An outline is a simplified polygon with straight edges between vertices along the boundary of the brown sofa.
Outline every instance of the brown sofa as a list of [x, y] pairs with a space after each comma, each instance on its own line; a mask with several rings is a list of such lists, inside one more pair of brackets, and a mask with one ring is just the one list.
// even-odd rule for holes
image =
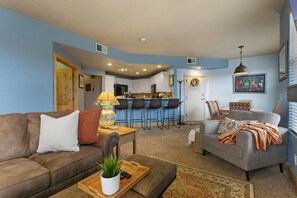
[[[29, 113], [27, 114], [14, 114], [0, 115], [0, 197], [3, 198], [7, 197], [11, 198], [16, 197], [46, 197], [55, 193], [75, 183], [98, 170], [97, 162], [102, 160], [104, 156], [111, 154], [114, 146], [118, 143], [119, 137], [117, 133], [112, 133], [108, 135], [104, 134], [100, 134], [100, 143], [97, 145], [80, 145], [80, 152], [53, 152], [41, 154], [36, 152], [38, 146], [40, 129], [40, 117], [41, 113]], [[57, 118], [65, 115], [61, 112], [50, 112], [45, 114]]]

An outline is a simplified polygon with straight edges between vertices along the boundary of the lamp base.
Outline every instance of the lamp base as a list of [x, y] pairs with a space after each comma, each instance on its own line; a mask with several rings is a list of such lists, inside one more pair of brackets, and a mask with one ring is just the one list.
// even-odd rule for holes
[[116, 118], [116, 114], [111, 110], [110, 105], [104, 105], [102, 108], [99, 124], [102, 128], [108, 128], [114, 125]]

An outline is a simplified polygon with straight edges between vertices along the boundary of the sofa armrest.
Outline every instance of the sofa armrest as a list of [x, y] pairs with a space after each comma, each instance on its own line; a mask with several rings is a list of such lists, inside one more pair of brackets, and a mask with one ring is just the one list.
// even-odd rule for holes
[[288, 130], [287, 128], [282, 127], [278, 127], [279, 133], [283, 136], [287, 134]]
[[[236, 138], [236, 145], [242, 148], [244, 152], [250, 151], [254, 149], [254, 141], [252, 133], [248, 131], [242, 130], [241, 130], [237, 133]], [[287, 135], [288, 129], [282, 127], [278, 127], [280, 133], [283, 137], [283, 141], [286, 142], [287, 142]]]
[[204, 120], [206, 121], [201, 121], [200, 124], [200, 133], [205, 134], [211, 134], [218, 133], [219, 125], [220, 127], [221, 120]]
[[236, 145], [242, 148], [244, 153], [249, 153], [247, 152], [253, 150], [254, 146], [252, 133], [249, 132], [244, 130], [242, 130], [238, 132], [236, 136]]
[[114, 156], [114, 147], [119, 146], [119, 141], [120, 137], [119, 137], [118, 133], [114, 132], [110, 133], [111, 132], [100, 131], [99, 136], [99, 144], [95, 145], [100, 148], [101, 148], [103, 152], [103, 156], [106, 157], [111, 155]]

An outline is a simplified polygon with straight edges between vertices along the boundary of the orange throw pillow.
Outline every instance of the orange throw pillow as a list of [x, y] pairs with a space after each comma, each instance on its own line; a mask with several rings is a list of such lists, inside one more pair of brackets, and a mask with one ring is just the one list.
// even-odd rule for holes
[[[81, 144], [92, 144], [99, 143], [99, 137], [97, 133], [99, 121], [101, 113], [101, 109], [99, 107], [98, 109], [88, 110], [84, 110], [79, 112], [78, 132], [78, 143]], [[72, 113], [75, 110], [66, 109], [66, 113], [67, 115]]]

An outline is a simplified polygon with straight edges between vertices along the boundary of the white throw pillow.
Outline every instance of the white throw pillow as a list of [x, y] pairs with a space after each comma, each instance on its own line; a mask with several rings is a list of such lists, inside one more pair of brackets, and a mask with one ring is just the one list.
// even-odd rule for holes
[[43, 114], [40, 117], [41, 121], [40, 132], [39, 143], [37, 153], [43, 153], [53, 151], [51, 152], [64, 151], [79, 151], [78, 140], [78, 124], [79, 112], [78, 110], [68, 115], [60, 118], [53, 118]]

